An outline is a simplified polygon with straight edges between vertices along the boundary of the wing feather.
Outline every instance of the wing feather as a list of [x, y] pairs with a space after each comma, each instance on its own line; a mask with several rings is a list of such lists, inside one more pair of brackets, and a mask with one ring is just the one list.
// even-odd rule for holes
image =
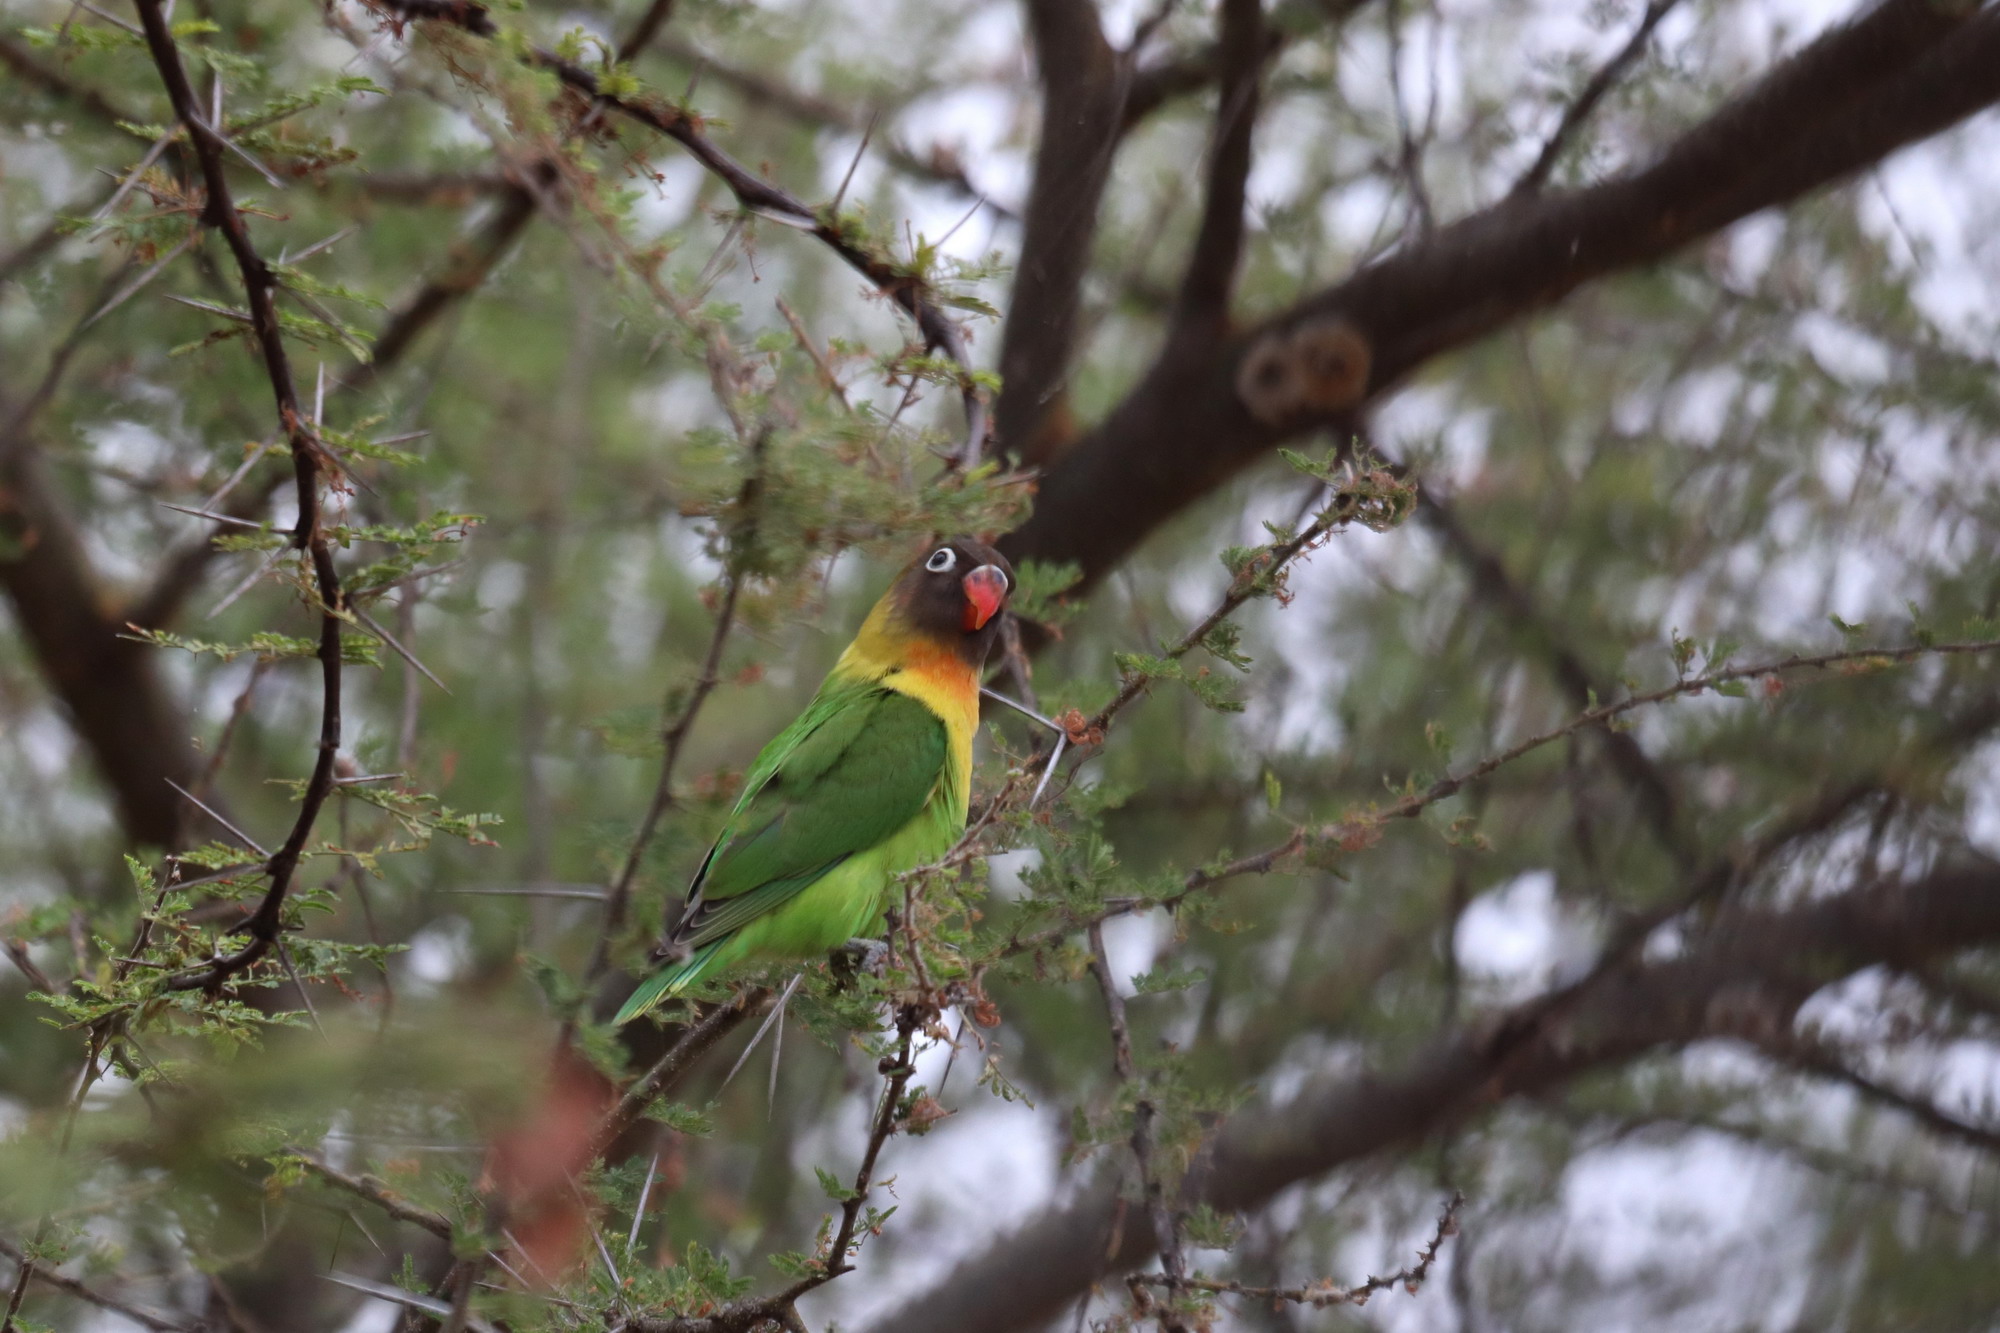
[[673, 937], [699, 948], [786, 904], [850, 856], [881, 843], [920, 812], [944, 776], [948, 742], [943, 721], [920, 701], [873, 684], [824, 696], [758, 756], [731, 819], [691, 884], [688, 909]]

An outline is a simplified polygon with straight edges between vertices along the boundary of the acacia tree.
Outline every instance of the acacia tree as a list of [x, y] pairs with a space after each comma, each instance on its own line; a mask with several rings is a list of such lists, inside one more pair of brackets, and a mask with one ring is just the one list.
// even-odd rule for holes
[[[1992, 252], [1976, 236], [2000, 83], [2000, 13], [1992, 4], [1891, 0], [1793, 31], [1764, 0], [1606, 8], [1580, 27], [1558, 8], [1226, 0], [1117, 14], [1082, 0], [764, 7], [732, 2], [501, 9], [457, 0], [98, 5], [33, 0], [0, 33], [0, 340], [0, 703], [5, 767], [0, 1212], [6, 1327], [604, 1329], [1461, 1326], [1974, 1327], [1993, 1319], [1994, 794], [1996, 531]], [[943, 531], [995, 533], [1024, 576], [996, 685], [1059, 722], [993, 716], [967, 840], [891, 894], [887, 965], [717, 984], [659, 1026], [607, 1027], [761, 742], [801, 705], [896, 557]], [[1630, 1209], [1692, 1210], [1712, 1239]]]

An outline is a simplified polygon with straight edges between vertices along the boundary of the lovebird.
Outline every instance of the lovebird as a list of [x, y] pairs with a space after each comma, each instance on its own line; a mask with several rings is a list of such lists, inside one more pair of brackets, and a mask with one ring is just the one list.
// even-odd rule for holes
[[973, 539], [951, 538], [906, 567], [870, 612], [802, 715], [764, 747], [753, 763], [728, 821], [692, 880], [683, 914], [668, 938], [678, 956], [641, 984], [615, 1017], [619, 1024], [640, 1016], [700, 979], [746, 964], [817, 957], [879, 930], [887, 892], [899, 874], [943, 856], [961, 835], [966, 823], [982, 669], [1001, 628], [1000, 614], [1015, 586], [1011, 564], [995, 550]]

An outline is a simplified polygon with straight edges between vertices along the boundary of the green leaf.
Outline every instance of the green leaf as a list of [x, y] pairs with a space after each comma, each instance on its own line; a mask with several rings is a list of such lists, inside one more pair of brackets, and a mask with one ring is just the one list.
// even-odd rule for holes
[[1233, 1216], [1219, 1213], [1209, 1204], [1201, 1203], [1186, 1212], [1181, 1219], [1186, 1239], [1196, 1248], [1227, 1251], [1235, 1247], [1243, 1231], [1242, 1223]]
[[647, 1107], [647, 1118], [660, 1122], [681, 1133], [694, 1137], [704, 1137], [714, 1133], [715, 1123], [711, 1116], [704, 1112], [680, 1103], [670, 1102], [655, 1102]]
[[815, 1167], [815, 1172], [820, 1186], [827, 1196], [837, 1202], [845, 1202], [858, 1198], [857, 1192], [847, 1186], [829, 1171], [821, 1167]]
[[1684, 637], [1676, 627], [1670, 633], [1672, 659], [1677, 673], [1677, 677], [1685, 678], [1688, 667], [1697, 651], [1697, 645], [1692, 639]]
[[1279, 451], [1280, 457], [1296, 471], [1323, 482], [1332, 483], [1339, 467], [1336, 453], [1331, 453], [1324, 459], [1315, 459], [1292, 449], [1281, 447]]
[[1208, 978], [1209, 974], [1205, 969], [1197, 968], [1179, 970], [1163, 966], [1131, 978], [1136, 995], [1169, 993], [1189, 989], [1200, 984]]

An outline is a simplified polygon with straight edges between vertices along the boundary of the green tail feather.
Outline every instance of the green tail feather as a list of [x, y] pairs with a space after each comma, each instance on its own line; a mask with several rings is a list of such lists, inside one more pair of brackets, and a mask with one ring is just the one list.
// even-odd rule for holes
[[665, 968], [642, 982], [616, 1015], [613, 1025], [620, 1025], [648, 1013], [665, 1000], [699, 979], [707, 972], [723, 941], [716, 941], [694, 951], [689, 957]]

